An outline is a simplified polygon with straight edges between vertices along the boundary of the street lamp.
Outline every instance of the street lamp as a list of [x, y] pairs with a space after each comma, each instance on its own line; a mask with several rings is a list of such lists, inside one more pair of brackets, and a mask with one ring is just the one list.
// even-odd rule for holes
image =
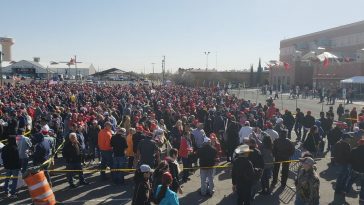
[[203, 53], [206, 55], [206, 72], [208, 69], [208, 56], [210, 53], [211, 52], [207, 51]]

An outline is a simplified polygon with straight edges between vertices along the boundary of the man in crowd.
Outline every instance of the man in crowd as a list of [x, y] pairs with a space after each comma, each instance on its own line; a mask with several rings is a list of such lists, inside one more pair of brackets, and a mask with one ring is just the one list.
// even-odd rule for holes
[[200, 166], [202, 167], [200, 170], [201, 186], [200, 193], [203, 197], [204, 196], [208, 193], [211, 197], [213, 195], [215, 191], [214, 186], [214, 182], [213, 178], [214, 178], [215, 169], [213, 168], [209, 168], [216, 165], [216, 160], [217, 152], [215, 148], [211, 145], [211, 141], [208, 137], [204, 137], [203, 145], [200, 150], [198, 154], [199, 154], [200, 162]]
[[109, 122], [105, 122], [104, 129], [101, 130], [98, 135], [98, 144], [101, 154], [101, 162], [100, 166], [101, 172], [101, 176], [103, 180], [107, 179], [105, 173], [104, 169], [105, 169], [108, 167], [112, 168], [112, 149], [111, 145], [112, 131], [112, 124]]
[[[278, 139], [274, 141], [273, 150], [273, 154], [275, 158], [275, 162], [288, 161], [290, 158], [294, 153], [295, 148], [292, 142], [288, 139], [287, 138], [287, 132], [286, 130], [282, 130]], [[274, 165], [273, 176], [272, 187], [274, 187], [277, 183], [279, 170], [282, 163], [282, 166], [281, 187], [284, 188], [286, 184], [288, 177], [289, 166], [290, 162], [285, 162], [281, 163], [275, 163]]]
[[[66, 168], [68, 170], [82, 170], [82, 162], [81, 164], [82, 157], [81, 148], [79, 142], [78, 142], [76, 133], [70, 133], [69, 135], [69, 139], [65, 144], [63, 148], [62, 154], [67, 163]], [[75, 188], [76, 186], [73, 181], [73, 174], [75, 174], [71, 172], [67, 172], [67, 176], [68, 182], [71, 188]], [[81, 185], [87, 185], [89, 184], [85, 179], [82, 171], [78, 171], [79, 180]]]
[[[125, 169], [127, 166], [127, 159], [125, 155], [125, 152], [128, 147], [126, 140], [126, 132], [125, 128], [119, 128], [117, 131], [116, 135], [112, 136], [110, 143], [112, 148], [113, 148], [113, 169]], [[112, 172], [114, 184], [123, 184], [124, 182], [124, 172], [121, 170], [114, 170], [114, 172]]]

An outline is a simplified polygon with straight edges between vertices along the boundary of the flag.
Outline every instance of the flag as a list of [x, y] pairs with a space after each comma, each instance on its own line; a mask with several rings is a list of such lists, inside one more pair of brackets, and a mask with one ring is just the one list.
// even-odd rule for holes
[[69, 62], [69, 65], [74, 65], [75, 63], [75, 59], [73, 58], [71, 58]]
[[323, 62], [323, 68], [327, 68], [329, 65], [329, 60], [326, 56]]
[[285, 62], [283, 62], [283, 67], [284, 65], [285, 70], [289, 70], [291, 67], [289, 63]]

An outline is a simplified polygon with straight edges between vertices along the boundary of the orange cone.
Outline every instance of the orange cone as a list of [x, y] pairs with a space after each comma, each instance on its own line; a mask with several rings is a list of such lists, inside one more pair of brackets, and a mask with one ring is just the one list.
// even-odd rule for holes
[[24, 180], [28, 187], [29, 192], [34, 204], [35, 205], [55, 205], [56, 203], [55, 197], [53, 192], [45, 176], [43, 171], [41, 171], [36, 174], [27, 176]]

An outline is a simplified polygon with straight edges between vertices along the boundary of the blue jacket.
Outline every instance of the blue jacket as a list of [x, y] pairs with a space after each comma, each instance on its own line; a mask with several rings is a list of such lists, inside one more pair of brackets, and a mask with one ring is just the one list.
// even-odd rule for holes
[[[159, 204], [160, 205], [179, 205], [179, 201], [176, 193], [171, 190], [168, 187], [164, 197]], [[155, 197], [157, 197], [160, 190], [162, 186], [163, 185], [159, 185], [156, 192]]]

